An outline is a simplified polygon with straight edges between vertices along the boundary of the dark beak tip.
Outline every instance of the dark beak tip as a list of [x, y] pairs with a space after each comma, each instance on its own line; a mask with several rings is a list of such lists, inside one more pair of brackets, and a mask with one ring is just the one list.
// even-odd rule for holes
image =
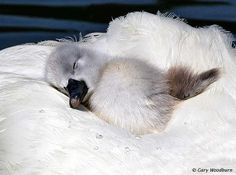
[[69, 95], [70, 101], [70, 106], [75, 109], [79, 109], [78, 108], [83, 101], [83, 100], [86, 95], [88, 91], [88, 88], [85, 82], [85, 81], [82, 80], [78, 81], [80, 80], [69, 79], [68, 82], [68, 84], [66, 88]]
[[71, 98], [70, 101], [70, 107], [75, 108], [73, 109], [78, 109], [81, 103], [79, 99], [73, 98]]

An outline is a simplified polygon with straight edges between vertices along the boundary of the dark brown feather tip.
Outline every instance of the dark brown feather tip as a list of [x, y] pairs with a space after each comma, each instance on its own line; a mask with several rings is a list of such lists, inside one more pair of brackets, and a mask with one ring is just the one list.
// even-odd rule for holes
[[214, 82], [219, 78], [220, 72], [218, 68], [214, 68], [199, 74], [197, 74], [190, 70], [189, 68], [181, 66], [174, 66], [169, 69], [167, 73], [167, 77], [169, 88], [169, 93], [174, 97], [181, 100], [185, 100], [189, 98], [193, 97], [203, 92], [208, 86]]

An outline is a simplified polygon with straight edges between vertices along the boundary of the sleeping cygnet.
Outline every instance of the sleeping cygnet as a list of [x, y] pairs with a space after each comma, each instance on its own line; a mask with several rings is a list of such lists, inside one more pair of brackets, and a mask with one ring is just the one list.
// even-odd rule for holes
[[162, 131], [166, 126], [176, 105], [183, 100], [190, 98], [201, 93], [212, 83], [219, 78], [219, 69], [212, 69], [200, 74], [195, 74], [190, 70], [182, 66], [173, 66], [167, 71], [162, 71], [140, 60], [127, 58], [115, 58], [93, 51], [80, 48], [74, 44], [62, 44], [51, 54], [46, 65], [45, 77], [47, 82], [61, 91], [69, 95], [70, 99], [70, 104], [72, 108], [79, 108], [80, 104], [83, 103], [100, 118], [112, 124], [128, 130], [136, 134], [142, 134]]
[[130, 131], [135, 134], [143, 134], [163, 131], [166, 126], [176, 105], [181, 102], [181, 101], [199, 94], [205, 90], [209, 85], [217, 80], [219, 75], [219, 69], [212, 69], [200, 74], [195, 74], [187, 68], [180, 66], [171, 67], [166, 73], [140, 60], [124, 58], [118, 58], [111, 60], [103, 59], [104, 63], [99, 62], [99, 64], [91, 58], [87, 57], [88, 61], [83, 60], [84, 58], [78, 60], [74, 68], [75, 73], [72, 79], [69, 80], [67, 88], [70, 98], [70, 104], [72, 108], [78, 108], [81, 102], [88, 106], [87, 107], [99, 117], [107, 122]]

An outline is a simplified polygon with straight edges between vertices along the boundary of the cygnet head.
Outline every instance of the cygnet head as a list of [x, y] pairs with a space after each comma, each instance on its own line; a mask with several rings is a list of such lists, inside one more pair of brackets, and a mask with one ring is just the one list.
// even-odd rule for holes
[[101, 53], [95, 51], [91, 48], [87, 49], [74, 43], [64, 43], [59, 46], [51, 53], [49, 57], [46, 65], [45, 78], [47, 82], [60, 91], [70, 96], [71, 106], [74, 108], [78, 108], [79, 104], [88, 96], [90, 95], [94, 88], [99, 77], [100, 68], [104, 63], [108, 57], [107, 55], [105, 56]]
[[74, 62], [73, 67], [73, 74], [68, 81], [68, 84], [66, 88], [68, 91], [70, 99], [70, 103], [71, 107], [76, 108], [78, 108], [81, 102], [86, 101], [89, 96], [91, 95], [99, 80], [101, 73], [102, 67], [106, 64], [107, 58], [107, 57], [101, 54], [94, 51], [89, 51], [86, 49], [81, 49], [80, 52], [80, 57]]
[[64, 87], [66, 87], [68, 82], [68, 80], [74, 73], [73, 67], [75, 62], [81, 57], [80, 51], [79, 47], [75, 44], [69, 43], [63, 43], [54, 50], [50, 55], [47, 61], [46, 66], [45, 77], [46, 81], [54, 87], [65, 93]]

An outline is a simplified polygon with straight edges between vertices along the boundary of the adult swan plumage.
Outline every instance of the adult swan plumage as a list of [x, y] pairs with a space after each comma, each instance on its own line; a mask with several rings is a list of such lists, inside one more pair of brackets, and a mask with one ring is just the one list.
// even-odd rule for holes
[[68, 97], [53, 88], [44, 80], [45, 66], [48, 56], [59, 42], [45, 42], [34, 45], [21, 45], [5, 49], [0, 52], [0, 174], [8, 175], [19, 174], [25, 175], [29, 174], [52, 175], [61, 174], [65, 175], [86, 174], [168, 174], [191, 174], [204, 168], [209, 169], [214, 167], [218, 171], [235, 171], [236, 159], [236, 116], [236, 63], [236, 50], [231, 47], [233, 36], [216, 26], [201, 28], [194, 28], [177, 19], [160, 14], [155, 15], [144, 12], [135, 12], [123, 17], [118, 18], [111, 22], [106, 33], [91, 34], [79, 43], [73, 43], [74, 47], [83, 47], [116, 57], [135, 57], [164, 70], [176, 64], [185, 65], [197, 72], [202, 72], [220, 66], [222, 74], [221, 78], [201, 94], [185, 101], [176, 108], [164, 132], [137, 137], [119, 128], [114, 127], [99, 119], [93, 114], [84, 109], [78, 110], [71, 109], [68, 103]]

